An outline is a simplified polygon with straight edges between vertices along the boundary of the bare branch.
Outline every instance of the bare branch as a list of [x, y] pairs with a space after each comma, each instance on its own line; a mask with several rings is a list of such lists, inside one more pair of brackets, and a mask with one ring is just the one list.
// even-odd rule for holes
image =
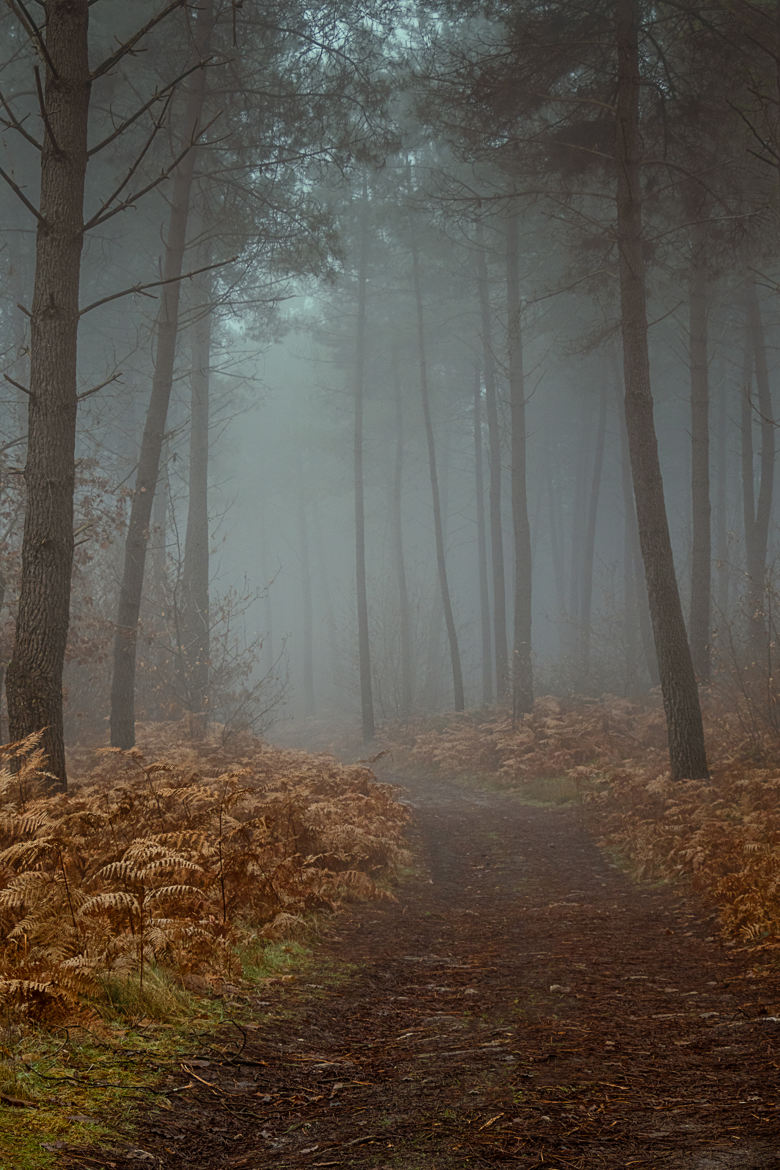
[[14, 192], [27, 209], [34, 215], [40, 224], [46, 224], [45, 218], [29, 199], [24, 194], [18, 185], [4, 169], [0, 166], [0, 175]]
[[[192, 72], [201, 66], [198, 65], [182, 74], [160, 90], [156, 91], [149, 100], [140, 107], [131, 115], [121, 122], [119, 126], [100, 142], [88, 150], [88, 158], [96, 155], [128, 129], [132, 125], [158, 101], [162, 100], [165, 94], [165, 104], [163, 114], [167, 109], [170, 103], [170, 91]], [[161, 122], [159, 117], [156, 121], [156, 127]]]
[[53, 149], [58, 156], [62, 157], [62, 151], [53, 132], [46, 107], [43, 89], [41, 81], [39, 68], [35, 66], [34, 71], [37, 93], [40, 111], [46, 132], [52, 145]]
[[41, 31], [27, 11], [22, 0], [6, 0], [8, 6], [23, 26], [36, 51], [46, 63], [48, 68], [54, 77], [59, 80], [59, 75], [49, 54]]
[[[199, 144], [200, 137], [208, 131], [221, 115], [220, 111], [203, 129], [157, 177], [135, 192], [120, 204], [109, 210], [111, 204], [124, 187], [141, 160], [139, 156], [131, 169], [118, 187], [89, 221], [84, 226], [85, 231], [91, 230], [131, 206], [145, 195], [165, 181], [190, 151]], [[151, 142], [151, 138], [144, 149], [146, 152]]]
[[83, 316], [96, 308], [126, 296], [135, 294], [146, 295], [148, 290], [194, 277], [204, 272], [220, 268], [235, 262], [239, 257], [234, 256], [227, 259], [184, 273], [179, 276], [168, 278], [129, 287], [121, 291], [102, 298], [82, 308], [79, 315]]
[[89, 390], [77, 394], [77, 401], [79, 402], [93, 395], [112, 383], [119, 380], [123, 375], [121, 371], [118, 371], [111, 376]]
[[29, 388], [18, 382], [6, 373], [4, 376], [5, 380], [29, 397], [33, 396]]
[[10, 129], [14, 129], [19, 133], [32, 145], [39, 151], [42, 149], [42, 144], [24, 128], [23, 124], [16, 116], [1, 92], [0, 95], [0, 103], [7, 113], [8, 119], [0, 118], [1, 122]]
[[[120, 183], [103, 203], [92, 219], [86, 224], [86, 230], [98, 223], [117, 198], [133, 176], [152, 144], [164, 122], [165, 116], [169, 104], [170, 98], [166, 100], [165, 107], [159, 118], [154, 124], [150, 135], [128, 170]], [[166, 172], [154, 182], [159, 182], [162, 177], [166, 176]], [[115, 211], [121, 210], [126, 204], [119, 206]]]
[[186, 0], [173, 0], [166, 7], [153, 17], [132, 36], [129, 40], [125, 42], [112, 54], [103, 61], [91, 74], [92, 81], [112, 70], [123, 57], [132, 52], [135, 47], [144, 36], [171, 13], [185, 4]]

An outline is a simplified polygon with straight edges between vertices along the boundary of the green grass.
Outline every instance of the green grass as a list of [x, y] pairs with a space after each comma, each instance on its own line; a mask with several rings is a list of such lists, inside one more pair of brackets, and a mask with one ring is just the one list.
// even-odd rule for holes
[[354, 969], [348, 964], [324, 963], [303, 940], [270, 942], [250, 937], [236, 952], [236, 969], [242, 972], [241, 994], [234, 999], [188, 991], [173, 975], [151, 964], [145, 968], [143, 986], [136, 975], [106, 978], [103, 999], [91, 1010], [58, 1025], [38, 1026], [15, 1017], [0, 1018], [0, 1095], [28, 1103], [27, 1107], [0, 1102], [0, 1170], [45, 1170], [59, 1165], [62, 1145], [94, 1149], [109, 1146], [122, 1134], [129, 1135], [144, 1110], [169, 1106], [174, 1095], [165, 1096], [165, 1072], [178, 1072], [181, 1058], [203, 1052], [229, 1017], [234, 1020], [252, 1011], [251, 987], [272, 978], [316, 979], [316, 989], [305, 988], [306, 995], [324, 994], [348, 979]]
[[0, 1102], [0, 1170], [39, 1170], [58, 1165], [61, 1144], [89, 1147], [104, 1144], [130, 1125], [139, 1108], [152, 1102], [165, 1105], [165, 1094], [156, 1090], [167, 1067], [178, 1068], [178, 1058], [202, 1043], [202, 1033], [215, 1031], [223, 1018], [219, 1002], [189, 995], [166, 981], [162, 973], [150, 974], [142, 990], [130, 983], [120, 996], [115, 984], [103, 1018], [95, 1016], [80, 1024], [70, 1020], [57, 1029], [7, 1023], [0, 1027], [0, 1094], [29, 1103], [26, 1107]]

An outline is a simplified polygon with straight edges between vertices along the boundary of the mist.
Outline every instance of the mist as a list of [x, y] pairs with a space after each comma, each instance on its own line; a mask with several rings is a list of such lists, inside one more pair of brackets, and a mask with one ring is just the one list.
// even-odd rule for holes
[[[773, 55], [755, 50], [758, 13], [714, 7], [710, 22], [688, 25], [699, 10], [637, 11], [615, 41], [612, 8], [403, 9], [206, 4], [160, 8], [101, 0], [81, 27], [81, 59], [66, 27], [48, 29], [73, 93], [68, 108], [41, 106], [35, 85], [36, 38], [12, 6], [3, 13], [0, 350], [5, 381], [2, 426], [2, 658], [10, 739], [52, 726], [52, 742], [133, 744], [135, 721], [175, 720], [300, 739], [372, 734], [385, 722], [498, 704], [521, 718], [539, 695], [648, 697], [658, 687], [672, 717], [680, 677], [707, 687], [754, 687], [772, 720], [775, 628], [774, 388], [778, 342]], [[60, 222], [61, 181], [72, 196], [79, 175], [85, 191]], [[63, 331], [46, 335], [46, 304], [58, 304]], [[73, 163], [70, 178], [58, 177], [51, 147]], [[645, 473], [657, 447], [662, 497]], [[671, 662], [669, 647], [686, 642], [685, 663]], [[633, 59], [642, 84], [634, 91], [624, 65]], [[32, 469], [49, 459], [52, 470], [38, 486]], [[44, 521], [51, 499], [74, 504]], [[34, 646], [56, 646], [48, 666]]]

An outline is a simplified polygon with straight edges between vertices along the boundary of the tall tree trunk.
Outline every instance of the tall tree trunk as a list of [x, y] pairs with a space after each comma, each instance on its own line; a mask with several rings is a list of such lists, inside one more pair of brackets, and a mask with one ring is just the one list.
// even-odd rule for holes
[[193, 144], [176, 169], [171, 198], [171, 209], [156, 330], [157, 347], [151, 394], [144, 429], [126, 539], [123, 573], [120, 589], [114, 646], [110, 725], [112, 747], [131, 748], [135, 741], [135, 682], [138, 627], [151, 513], [157, 480], [173, 379], [179, 311], [180, 285], [196, 153], [196, 143], [203, 110], [206, 87], [205, 59], [209, 48], [213, 26], [213, 0], [201, 0], [195, 27], [195, 65], [200, 64], [188, 85], [184, 118], [184, 142]]
[[397, 354], [394, 353], [393, 364], [396, 422], [396, 442], [392, 500], [394, 557], [397, 581], [399, 613], [400, 695], [399, 713], [403, 719], [408, 719], [412, 711], [413, 693], [413, 667], [411, 613], [404, 549], [402, 495], [404, 462], [403, 458], [404, 436], [402, 391], [398, 370]]
[[313, 610], [311, 564], [306, 506], [303, 488], [304, 482], [302, 460], [298, 468], [298, 499], [297, 503], [301, 575], [301, 592], [302, 676], [303, 712], [306, 718], [314, 717], [315, 712], [314, 663], [313, 640]]
[[193, 326], [188, 506], [182, 576], [182, 647], [188, 708], [193, 735], [200, 737], [206, 732], [209, 707], [210, 609], [209, 588], [209, 525], [208, 502], [210, 365], [212, 324], [211, 297], [211, 282], [205, 279], [200, 282], [202, 291], [200, 315]]
[[67, 4], [46, 0], [45, 9], [46, 62], [44, 96], [44, 126], [35, 277], [30, 326], [30, 378], [28, 408], [28, 442], [25, 475], [27, 499], [22, 550], [22, 568], [14, 647], [6, 678], [10, 738], [16, 740], [40, 731], [53, 790], [67, 788], [63, 725], [62, 677], [69, 618], [73, 548], [73, 499], [75, 475], [75, 436], [77, 405], [77, 343], [90, 81], [88, 54], [88, 0], [72, 0]]
[[488, 428], [489, 464], [489, 506], [493, 601], [493, 642], [495, 651], [496, 697], [500, 703], [507, 698], [509, 681], [506, 588], [501, 498], [502, 488], [501, 436], [498, 412], [498, 397], [495, 373], [495, 363], [492, 340], [492, 322], [486, 249], [482, 224], [477, 222], [477, 284], [480, 308], [483, 362], [485, 385], [485, 409]]
[[493, 703], [493, 678], [487, 555], [487, 536], [485, 526], [483, 457], [483, 445], [480, 372], [478, 367], [475, 376], [473, 407], [475, 463], [477, 530], [478, 586], [480, 609], [482, 684], [482, 699], [485, 706]]
[[711, 664], [711, 521], [709, 453], [709, 389], [707, 321], [707, 279], [705, 259], [705, 242], [701, 227], [696, 227], [693, 234], [690, 279], [689, 311], [690, 315], [691, 433], [692, 533], [691, 574], [691, 598], [689, 622], [689, 635], [692, 659], [698, 679], [703, 683], [709, 683]]
[[510, 215], [507, 224], [507, 298], [509, 377], [511, 422], [511, 489], [515, 563], [514, 618], [511, 681], [513, 718], [530, 711], [533, 705], [533, 673], [531, 653], [531, 625], [532, 579], [531, 548], [526, 479], [526, 442], [525, 397], [519, 280], [518, 227], [516, 215]]
[[[639, 545], [637, 517], [632, 482], [630, 459], [624, 414], [621, 409], [620, 424], [621, 454], [621, 474], [624, 514], [624, 623], [625, 687], [627, 695], [634, 694], [639, 687], [638, 657], [636, 651], [637, 635], [641, 642], [647, 674], [653, 687], [659, 685], [658, 665], [649, 613], [646, 584], [642, 568], [641, 551]], [[618, 407], [622, 408], [622, 394], [616, 379]]]
[[721, 386], [718, 402], [717, 419], [717, 441], [716, 452], [717, 466], [715, 479], [716, 489], [715, 501], [716, 511], [717, 575], [716, 613], [718, 626], [722, 628], [730, 612], [731, 573], [729, 539], [728, 500], [729, 461], [727, 445], [728, 419], [726, 403], [727, 399]]
[[434, 437], [431, 412], [427, 368], [427, 357], [418, 247], [412, 230], [411, 245], [414, 289], [416, 312], [421, 395], [427, 444], [434, 522], [437, 566], [440, 592], [448, 640], [452, 673], [455, 711], [463, 711], [465, 706], [464, 689], [460, 655], [448, 581]]
[[326, 552], [322, 521], [320, 516], [319, 499], [313, 495], [308, 502], [310, 519], [309, 530], [313, 540], [312, 577], [317, 583], [317, 601], [321, 612], [327, 638], [327, 652], [330, 662], [338, 662], [341, 653], [340, 630], [335, 616], [330, 578], [330, 568]]
[[358, 266], [358, 289], [355, 386], [354, 437], [353, 449], [354, 479], [356, 569], [359, 666], [362, 732], [364, 743], [373, 740], [375, 725], [371, 670], [367, 595], [363, 453], [363, 432], [367, 334], [366, 327], [367, 275], [369, 240], [368, 231], [368, 205], [367, 184], [364, 178], [360, 216], [360, 238]]
[[[660, 686], [658, 663], [654, 640], [639, 538], [637, 514], [632, 479], [631, 463], [623, 399], [623, 376], [613, 353], [613, 372], [620, 427], [621, 459], [621, 479], [624, 513], [625, 625], [626, 632], [625, 643], [627, 657], [632, 653], [633, 635], [628, 628], [630, 624], [640, 637], [646, 671], [652, 687]], [[636, 662], [626, 662], [626, 680], [633, 678], [638, 686], [639, 680], [636, 670]]]
[[563, 520], [562, 513], [560, 483], [558, 475], [553, 473], [558, 465], [558, 460], [547, 458], [545, 472], [546, 482], [545, 493], [548, 504], [550, 548], [557, 604], [557, 620], [559, 651], [562, 657], [566, 650], [565, 630], [568, 622], [568, 611], [566, 601], [566, 578], [564, 560]]
[[588, 503], [584, 540], [579, 617], [580, 637], [580, 665], [583, 682], [586, 688], [590, 682], [591, 662], [592, 604], [597, 520], [603, 468], [607, 418], [607, 385], [602, 388], [596, 432], [596, 442]]
[[[742, 416], [742, 437], [743, 495], [747, 576], [748, 640], [749, 657], [753, 664], [764, 663], [767, 651], [766, 585], [765, 581], [769, 526], [772, 506], [775, 450], [775, 427], [767, 364], [764, 330], [755, 282], [749, 278], [746, 291], [748, 345], [751, 358], [747, 366]], [[753, 448], [753, 426], [756, 413], [760, 424], [761, 444], [757, 498], [754, 485]], [[756, 379], [757, 401], [754, 407], [751, 390], [753, 371]]]
[[697, 685], [685, 627], [672, 554], [655, 430], [649, 364], [641, 202], [640, 171], [638, 15], [636, 0], [617, 0], [617, 35], [618, 75], [616, 137], [617, 188], [616, 197], [625, 387], [625, 412], [640, 540], [667, 727], [672, 779], [705, 778], [708, 772]]

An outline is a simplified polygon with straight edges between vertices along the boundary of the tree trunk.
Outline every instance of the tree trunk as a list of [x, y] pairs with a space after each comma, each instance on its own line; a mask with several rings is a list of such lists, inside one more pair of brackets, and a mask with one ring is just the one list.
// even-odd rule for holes
[[477, 222], [477, 282], [480, 307], [483, 361], [485, 384], [485, 409], [488, 428], [489, 466], [489, 504], [491, 556], [493, 591], [493, 641], [495, 650], [496, 696], [499, 702], [506, 700], [509, 683], [505, 571], [501, 498], [502, 485], [501, 440], [498, 412], [498, 400], [493, 349], [487, 261], [482, 224]]
[[367, 183], [364, 178], [360, 222], [360, 243], [359, 250], [355, 390], [354, 434], [353, 452], [354, 466], [355, 534], [359, 669], [361, 699], [362, 740], [367, 743], [374, 738], [375, 726], [371, 671], [366, 572], [364, 479], [363, 464], [363, 424], [366, 366], [366, 316], [368, 251], [369, 247]]
[[722, 630], [730, 612], [731, 574], [729, 539], [728, 501], [729, 462], [727, 445], [728, 429], [727, 398], [721, 385], [718, 403], [717, 420], [717, 445], [716, 449], [717, 467], [715, 478], [716, 490], [715, 502], [716, 508], [717, 576], [716, 612], [718, 628]]
[[188, 86], [184, 122], [184, 142], [193, 144], [177, 168], [174, 176], [168, 237], [163, 268], [163, 280], [156, 326], [157, 348], [151, 394], [144, 429], [128, 528], [115, 634], [110, 724], [112, 747], [131, 748], [135, 741], [135, 682], [138, 627], [151, 513], [158, 474], [173, 379], [179, 311], [180, 285], [196, 153], [196, 141], [205, 98], [206, 70], [202, 64], [207, 56], [213, 25], [212, 0], [201, 0], [195, 30], [195, 63], [201, 63]]
[[526, 444], [525, 399], [519, 280], [519, 265], [516, 215], [510, 215], [507, 224], [507, 298], [509, 377], [511, 421], [511, 489], [515, 561], [514, 620], [511, 681], [513, 718], [530, 711], [533, 705], [533, 672], [531, 654], [531, 617], [532, 583], [531, 548], [526, 479]]
[[695, 671], [700, 682], [708, 683], [710, 679], [711, 655], [711, 514], [709, 458], [709, 392], [707, 318], [707, 281], [704, 250], [705, 244], [701, 228], [696, 228], [693, 237], [690, 279], [691, 451], [692, 512], [691, 597], [689, 624], [690, 647]]
[[[637, 519], [632, 482], [630, 459], [624, 413], [620, 419], [621, 457], [621, 473], [624, 514], [624, 607], [625, 686], [627, 695], [633, 694], [639, 688], [638, 657], [636, 650], [636, 635], [640, 638], [647, 674], [652, 686], [658, 686], [660, 682], [655, 648], [649, 614], [646, 585], [642, 568]], [[622, 394], [616, 379], [617, 405], [622, 408]]]
[[413, 667], [411, 613], [405, 557], [403, 534], [402, 488], [403, 484], [403, 456], [404, 438], [402, 393], [398, 370], [397, 354], [394, 354], [393, 366], [396, 418], [396, 444], [392, 500], [393, 513], [394, 555], [397, 580], [399, 612], [400, 690], [399, 713], [403, 719], [408, 719], [412, 712], [413, 692]]
[[474, 427], [477, 532], [478, 580], [480, 611], [482, 680], [482, 694], [483, 704], [490, 705], [493, 701], [493, 678], [487, 562], [487, 536], [485, 526], [482, 418], [481, 401], [481, 386], [480, 371], [476, 368], [473, 405]]
[[579, 618], [580, 636], [580, 666], [583, 683], [586, 689], [590, 681], [591, 665], [592, 606], [596, 535], [599, 502], [603, 469], [607, 416], [607, 391], [604, 385], [601, 394], [596, 433], [596, 445], [593, 463], [584, 540]]
[[566, 601], [566, 577], [564, 559], [563, 521], [559, 476], [553, 472], [558, 469], [558, 461], [552, 458], [547, 458], [545, 471], [546, 483], [545, 493], [548, 504], [550, 548], [557, 604], [557, 619], [559, 652], [563, 658], [566, 652], [566, 643], [565, 632], [568, 622], [568, 611]]
[[22, 551], [22, 568], [14, 647], [6, 678], [10, 738], [15, 741], [40, 731], [53, 790], [67, 788], [63, 727], [62, 674], [68, 629], [73, 551], [73, 507], [77, 397], [77, 343], [90, 80], [88, 53], [88, 0], [72, 0], [67, 5], [49, 0], [45, 5], [45, 35], [47, 55], [44, 99], [45, 121], [41, 159], [41, 179], [35, 277], [30, 326], [30, 379], [28, 409], [28, 442], [25, 475], [27, 499]]
[[315, 712], [314, 663], [313, 640], [313, 610], [311, 568], [311, 561], [304, 489], [304, 475], [302, 461], [299, 461], [298, 474], [298, 520], [301, 574], [301, 605], [302, 619], [301, 623], [302, 645], [302, 679], [303, 713], [305, 718], [312, 718]]
[[193, 734], [199, 737], [205, 734], [208, 720], [210, 639], [208, 477], [209, 457], [209, 412], [212, 315], [210, 306], [211, 282], [204, 279], [201, 283], [202, 290], [200, 315], [193, 326], [188, 506], [182, 574], [182, 654], [188, 710]]
[[[773, 493], [775, 442], [772, 399], [769, 383], [763, 323], [754, 279], [750, 278], [747, 285], [746, 300], [749, 360], [746, 364], [746, 382], [743, 400], [742, 425], [743, 495], [747, 578], [748, 634], [749, 659], [752, 665], [764, 662], [767, 650], [766, 585], [765, 581], [769, 526]], [[760, 466], [757, 499], [754, 484], [752, 431], [756, 413], [759, 419], [761, 439]], [[757, 402], [754, 407], [751, 390], [753, 370], [756, 378]]]
[[698, 691], [682, 611], [672, 554], [654, 422], [647, 337], [647, 321], [641, 209], [639, 107], [640, 83], [636, 0], [617, 0], [618, 79], [616, 133], [617, 192], [616, 197], [625, 388], [625, 412], [639, 532], [667, 726], [672, 779], [707, 778], [708, 772]]
[[452, 673], [455, 711], [463, 711], [465, 706], [464, 690], [459, 648], [448, 582], [435, 447], [428, 382], [424, 321], [418, 248], [412, 232], [411, 244], [414, 292], [416, 309], [421, 395], [427, 444], [429, 469], [432, 497], [436, 552], [439, 586], [449, 646]]

